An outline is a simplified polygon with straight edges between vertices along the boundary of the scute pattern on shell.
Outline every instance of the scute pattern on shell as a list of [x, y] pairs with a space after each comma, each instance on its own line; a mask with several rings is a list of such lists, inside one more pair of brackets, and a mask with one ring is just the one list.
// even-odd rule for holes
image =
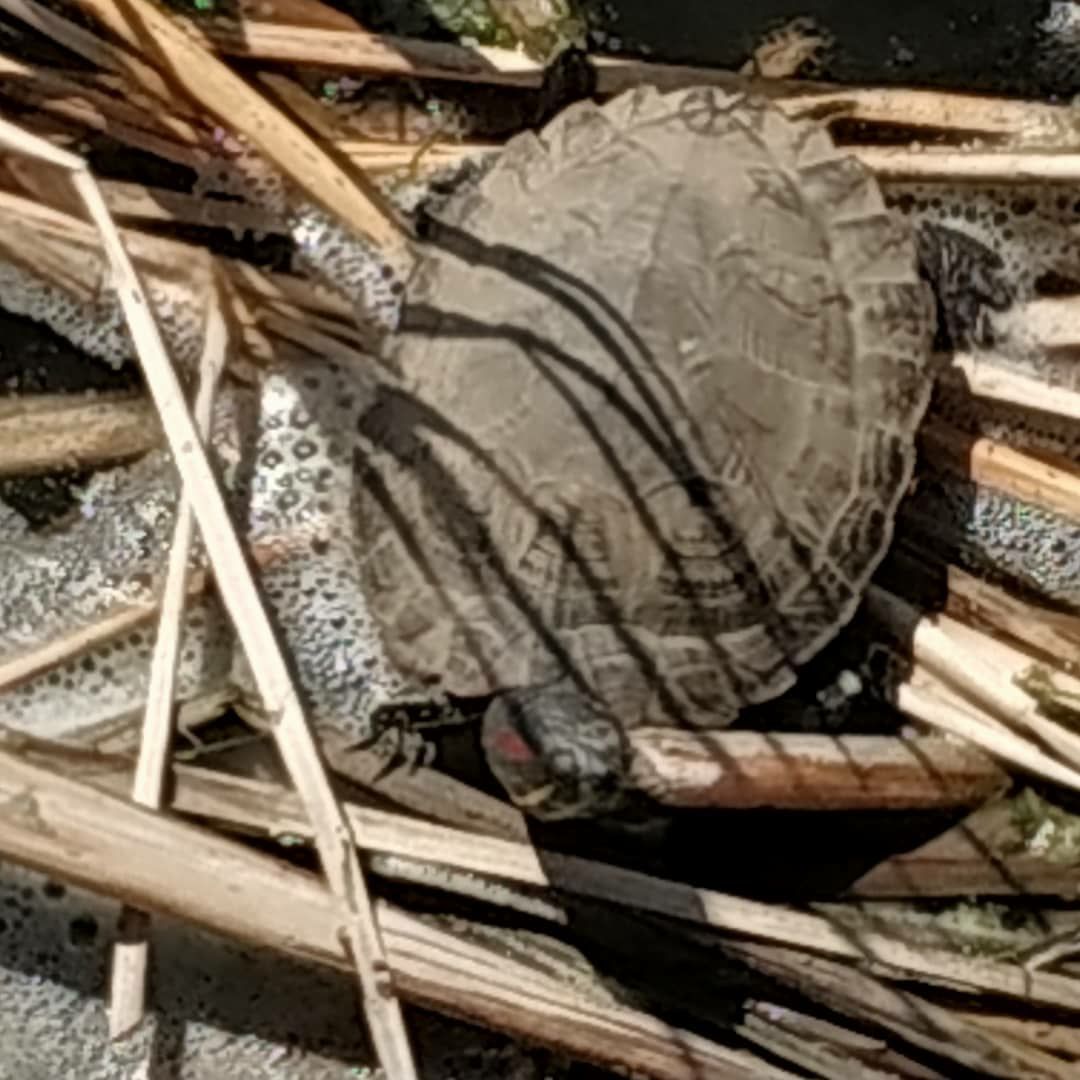
[[664, 96], [646, 88], [599, 107], [585, 102], [567, 109], [540, 134], [517, 136], [482, 180], [450, 198], [431, 225], [432, 252], [419, 266], [391, 356], [401, 376], [363, 416], [359, 516], [367, 593], [395, 663], [456, 693], [475, 694], [571, 675], [626, 721], [720, 723], [736, 707], [775, 696], [851, 615], [890, 538], [893, 514], [911, 476], [913, 434], [927, 403], [933, 315], [908, 231], [886, 212], [875, 182], [816, 125], [792, 123], [764, 102], [702, 88]]

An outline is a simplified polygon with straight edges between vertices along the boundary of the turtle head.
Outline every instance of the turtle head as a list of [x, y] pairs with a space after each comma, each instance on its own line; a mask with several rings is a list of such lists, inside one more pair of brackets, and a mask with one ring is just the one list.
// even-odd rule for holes
[[593, 816], [616, 810], [624, 800], [627, 751], [618, 725], [569, 682], [560, 683], [503, 692], [491, 702], [483, 718], [483, 745], [489, 766], [516, 805], [537, 819], [552, 820]]

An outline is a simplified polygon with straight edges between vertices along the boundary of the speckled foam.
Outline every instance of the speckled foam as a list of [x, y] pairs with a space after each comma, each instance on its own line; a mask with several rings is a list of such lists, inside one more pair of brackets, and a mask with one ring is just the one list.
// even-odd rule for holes
[[[380, 639], [361, 596], [352, 513], [352, 438], [366, 383], [363, 370], [338, 363], [307, 360], [265, 375], [259, 387], [254, 435], [228, 431], [223, 446], [240, 456], [224, 470], [233, 480], [231, 506], [250, 543], [272, 549], [277, 555], [260, 574], [264, 594], [293, 663], [313, 719], [358, 740], [370, 736], [373, 709], [400, 696], [402, 685], [385, 660]], [[106, 611], [159, 594], [175, 515], [177, 480], [165, 453], [155, 453], [130, 466], [99, 473], [84, 499], [84, 514], [65, 530], [48, 536], [30, 535], [13, 514], [1, 518], [0, 568], [6, 583], [0, 599], [0, 656], [9, 656], [94, 620]], [[140, 707], [147, 687], [153, 624], [134, 629], [0, 695], [0, 724], [37, 734], [64, 735]], [[179, 699], [220, 688], [230, 675], [247, 690], [252, 682], [245, 662], [234, 658], [235, 643], [227, 620], [211, 601], [192, 607], [186, 623], [180, 669]], [[244, 411], [234, 405], [224, 411], [234, 418]]]

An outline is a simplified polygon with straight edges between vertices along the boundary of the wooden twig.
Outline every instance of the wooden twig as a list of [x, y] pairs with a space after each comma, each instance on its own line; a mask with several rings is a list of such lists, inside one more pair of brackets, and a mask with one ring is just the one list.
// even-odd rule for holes
[[369, 185], [361, 185], [361, 176], [350, 177], [314, 140], [279, 110], [272, 107], [247, 83], [201, 46], [177, 21], [144, 0], [124, 0], [122, 8], [112, 0], [79, 0], [80, 6], [92, 13], [123, 40], [136, 47], [153, 46], [156, 61], [200, 106], [232, 130], [244, 136], [315, 201], [372, 242], [388, 260], [405, 260], [406, 236], [395, 215]]
[[383, 74], [489, 83], [497, 85], [540, 86], [543, 76], [543, 65], [514, 50], [488, 47], [467, 48], [458, 45], [397, 36], [243, 20], [219, 20], [211, 22], [184, 20], [195, 39], [226, 55], [279, 62], [326, 66]]
[[[150, 621], [159, 613], [159, 604], [155, 598], [135, 604], [126, 604], [104, 614], [92, 623], [34, 648], [24, 651], [0, 661], [0, 692], [37, 676], [57, 665]], [[307, 548], [308, 540], [276, 536], [267, 536], [247, 550], [252, 563], [258, 567], [265, 567], [297, 553], [297, 547]], [[204, 570], [197, 570], [191, 574], [188, 584], [189, 595], [196, 595], [207, 587], [209, 576]], [[57, 717], [56, 738], [70, 726], [70, 718]]]
[[[170, 102], [170, 110], [161, 110], [161, 98], [141, 93], [129, 86], [127, 96], [118, 97], [104, 86], [106, 77], [85, 76], [79, 81], [69, 73], [23, 63], [0, 52], [0, 85], [4, 94], [41, 110], [74, 119], [83, 117], [88, 125], [98, 130], [111, 131], [116, 123], [122, 125], [122, 131], [145, 128], [190, 146], [198, 145], [198, 133], [187, 118], [177, 115], [177, 102]], [[57, 18], [50, 10], [48, 18]]]
[[854, 882], [847, 891], [851, 896], [876, 899], [891, 898], [1057, 895], [1072, 900], [1077, 896], [1077, 868], [1074, 864], [1054, 862], [1028, 849], [1019, 832], [1011, 802], [995, 801], [980, 808], [962, 822], [909, 852], [899, 853], [882, 862]]
[[127, 396], [88, 398], [69, 395], [37, 395], [0, 403], [0, 476], [12, 476], [101, 465], [130, 459], [161, 445], [163, 436], [152, 404], [144, 399]]
[[[194, 518], [190, 500], [182, 488], [177, 511], [150, 673], [140, 749], [131, 792], [133, 801], [156, 810], [161, 807], [168, 766], [168, 753], [173, 731], [173, 710], [185, 598], [187, 594], [191, 551], [194, 535]], [[149, 915], [125, 905], [119, 916], [120, 933], [113, 947], [109, 1007], [110, 1035], [116, 1039], [135, 1028], [144, 1017], [149, 947]], [[228, 334], [219, 302], [209, 304], [194, 416], [201, 438], [209, 438], [215, 389], [225, 366]]]
[[282, 755], [315, 826], [322, 866], [337, 901], [379, 1057], [393, 1076], [408, 1080], [416, 1074], [399, 1004], [390, 986], [383, 949], [349, 829], [330, 786], [274, 632], [265, 611], [204, 446], [185, 403], [182, 388], [166, 352], [149, 303], [95, 181], [82, 160], [2, 122], [0, 136], [11, 149], [31, 154], [67, 170], [100, 234], [146, 380], [158, 410], [175, 461], [191, 499], [222, 597], [252, 668], [260, 692], [270, 714], [277, 717], [275, 732]]
[[1061, 1055], [1076, 1065], [1080, 1063], [1080, 1029], [1040, 1019], [1037, 1020], [1016, 1016], [965, 1010], [961, 1008], [956, 1012], [969, 1023], [1002, 1033], [1016, 1039], [1025, 1041], [1045, 1051]]
[[915, 149], [907, 148], [850, 145], [845, 147], [882, 179], [911, 179], [954, 182], [1035, 183], [1075, 183], [1080, 180], [1080, 154], [1064, 152], [1017, 151], [986, 152], [928, 147]]
[[132, 53], [105, 40], [34, 0], [0, 0], [0, 9], [31, 26], [47, 37], [108, 72], [128, 75], [158, 100], [167, 104], [162, 122], [169, 124], [174, 123], [175, 102], [169, 86], [158, 72]]
[[737, 1029], [745, 1038], [806, 1069], [811, 1073], [833, 1080], [898, 1080], [911, 1077], [920, 1080], [948, 1080], [945, 1076], [921, 1062], [917, 1063], [896, 1051], [886, 1042], [773, 1002], [747, 1001], [743, 1023]]
[[976, 745], [987, 753], [1011, 765], [1075, 790], [1080, 790], [1080, 773], [1046, 754], [1030, 741], [1022, 738], [971, 706], [958, 704], [941, 693], [935, 693], [912, 681], [897, 687], [896, 705], [905, 713], [932, 728], [958, 737]]
[[1018, 450], [988, 438], [971, 436], [940, 422], [932, 422], [924, 425], [920, 432], [920, 440], [924, 449], [931, 458], [975, 482], [1039, 507], [1080, 521], [1080, 468], [1063, 456], [1046, 453], [1034, 454]]
[[711, 733], [641, 729], [631, 732], [632, 772], [636, 786], [666, 805], [735, 808], [768, 807], [809, 810], [928, 808], [975, 804], [984, 800], [1007, 783], [1005, 775], [984, 755], [940, 739], [908, 740], [883, 736], [848, 736], [730, 731]]
[[[152, 912], [180, 918], [239, 941], [348, 971], [353, 964], [347, 946], [338, 933], [339, 913], [335, 900], [313, 877], [214, 834], [116, 798], [0, 751], [0, 852], [19, 863]], [[658, 1080], [795, 1080], [745, 1051], [725, 1048], [633, 1009], [585, 993], [524, 963], [381, 903], [375, 908], [397, 991], [426, 1006], [436, 1008], [606, 1066], [628, 1068]]]
[[[1061, 707], [1080, 712], [1080, 677], [1035, 663], [1031, 656], [1011, 643], [986, 635], [976, 628], [963, 623], [945, 614], [936, 617], [937, 626], [961, 648], [979, 655], [984, 662], [992, 667], [1002, 681], [1020, 689], [1029, 703], [1054, 703]], [[1043, 740], [1064, 760], [1080, 768], [1080, 735], [1063, 724], [1048, 728], [1037, 726], [1030, 729], [1036, 737]]]
[[1064, 387], [1051, 385], [1045, 381], [1010, 370], [1005, 366], [962, 353], [955, 353], [951, 365], [964, 379], [968, 390], [976, 396], [1033, 409], [1049, 414], [1080, 421], [1080, 393]]
[[179, 221], [187, 224], [274, 233], [283, 231], [283, 223], [259, 208], [217, 200], [200, 198], [193, 195], [133, 183], [107, 182], [102, 184], [102, 189], [111, 212], [119, 218], [155, 221]]
[[950, 564], [946, 567], [947, 593], [944, 611], [960, 621], [1012, 643], [1035, 660], [1052, 664], [1064, 672], [1076, 673], [1080, 664], [1080, 616], [1039, 607], [1013, 596], [1002, 589]]
[[[1025, 768], [1037, 768], [1044, 775], [1080, 790], [1080, 737], [1039, 713], [1036, 703], [971, 646], [973, 630], [948, 632], [955, 624], [947, 617], [925, 618], [897, 597], [876, 586], [871, 586], [867, 597], [872, 611], [908, 641], [913, 658], [935, 677], [998, 721], [1000, 726], [979, 722], [976, 710], [966, 710], [972, 736], [987, 752], [1010, 755], [1008, 759]], [[936, 722], [931, 719], [931, 699], [924, 689], [908, 684], [900, 688], [897, 705], [906, 712], [917, 711], [925, 722]], [[939, 726], [958, 735], [963, 713], [942, 700]], [[1031, 741], [1015, 733], [1029, 733], [1063, 759], [1061, 764], [1048, 757]]]
[[[110, 612], [92, 624], [50, 641], [39, 648], [18, 654], [0, 661], [0, 691], [16, 686], [57, 665], [150, 620], [157, 611], [156, 602], [126, 606]], [[205, 586], [205, 576], [197, 583], [192, 583], [192, 589]]]
[[961, 1065], [993, 1076], [1040, 1080], [1071, 1080], [1072, 1067], [1056, 1058], [1009, 1037], [971, 1024], [953, 1011], [906, 988], [888, 984], [871, 975], [830, 959], [777, 946], [748, 942], [726, 943], [725, 950], [744, 959], [755, 969], [781, 980], [821, 1003], [845, 1015], [893, 1032], [913, 1045]]
[[[599, 94], [608, 95], [646, 84], [668, 89], [708, 83], [767, 94], [785, 109], [796, 112], [817, 111], [833, 117], [919, 129], [1011, 138], [1068, 149], [1077, 146], [1077, 125], [1067, 107], [981, 95], [903, 88], [845, 87], [809, 81], [756, 78], [721, 69], [664, 64], [592, 54]], [[536, 87], [542, 84], [544, 66], [520, 53], [506, 49], [464, 46], [370, 33], [318, 19], [319, 25], [291, 24], [280, 17], [271, 22], [218, 17], [213, 20], [183, 20], [192, 38], [228, 55], [384, 74]], [[90, 59], [103, 46], [83, 30], [78, 38], [65, 20], [45, 26], [43, 11], [31, 0], [3, 0], [2, 6], [58, 38], [66, 34], [80, 53]], [[97, 0], [85, 0], [116, 31], [127, 38], [123, 24]]]

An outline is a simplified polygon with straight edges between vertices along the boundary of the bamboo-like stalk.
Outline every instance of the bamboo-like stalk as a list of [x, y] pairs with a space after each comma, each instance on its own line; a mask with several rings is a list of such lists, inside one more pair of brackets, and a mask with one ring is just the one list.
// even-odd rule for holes
[[[1076, 790], [1080, 790], [1080, 736], [1040, 713], [1035, 701], [1010, 681], [1003, 668], [986, 657], [994, 642], [986, 640], [984, 649], [972, 644], [983, 637], [970, 628], [949, 634], [954, 625], [948, 617], [924, 618], [898, 597], [872, 585], [867, 595], [870, 610], [905, 640], [916, 663], [922, 665], [927, 676], [920, 684], [913, 680], [898, 687], [897, 706], [927, 723], [972, 741], [988, 752]], [[949, 692], [935, 694], [934, 681], [938, 679]]]
[[939, 422], [924, 424], [920, 432], [921, 443], [931, 459], [947, 466], [981, 486], [989, 487], [1028, 503], [1080, 521], [1080, 468], [1063, 456], [1027, 453], [985, 437], [976, 438]]
[[[173, 730], [173, 714], [177, 669], [180, 652], [184, 605], [188, 590], [189, 566], [194, 534], [194, 517], [191, 503], [182, 489], [177, 511], [151, 667], [140, 747], [131, 793], [134, 802], [155, 809], [161, 808], [168, 767], [168, 752]], [[149, 917], [143, 912], [125, 905], [119, 917], [121, 932], [114, 944], [110, 976], [109, 1021], [111, 1035], [116, 1038], [134, 1029], [144, 1017], [149, 956]], [[209, 439], [215, 390], [225, 367], [228, 335], [220, 301], [209, 305], [194, 416], [201, 438]]]
[[1075, 183], [1080, 180], [1080, 154], [1069, 152], [1012, 151], [986, 152], [940, 148], [905, 148], [850, 145], [845, 147], [881, 178], [936, 181], [1020, 184], [1043, 183]]
[[131, 46], [144, 48], [152, 44], [156, 61], [202, 108], [248, 140], [313, 199], [374, 244], [387, 259], [407, 259], [405, 251], [406, 236], [396, 216], [360, 175], [349, 177], [326, 151], [283, 113], [271, 106], [248, 84], [206, 50], [172, 18], [144, 0], [124, 0], [122, 8], [112, 0], [79, 0], [80, 5]]
[[1075, 673], [1080, 663], [1080, 616], [1043, 608], [1018, 598], [991, 583], [983, 581], [958, 567], [949, 564], [946, 569], [948, 595], [944, 611], [959, 621], [1012, 643], [1031, 658], [1032, 662], [1040, 662], [1069, 673]]
[[764, 807], [806, 810], [930, 808], [979, 803], [1003, 788], [1007, 778], [982, 754], [943, 740], [924, 741], [872, 736], [837, 736], [739, 731], [707, 733], [643, 728], [630, 733], [634, 785], [665, 805], [748, 809]]
[[989, 362], [969, 354], [957, 353], [952, 358], [952, 368], [964, 378], [968, 389], [976, 396], [1033, 409], [1072, 420], [1080, 420], [1080, 394], [1065, 387], [1050, 385], [1045, 381], [1010, 370], [1004, 365]]
[[1069, 902], [1075, 900], [1077, 868], [1069, 862], [1047, 858], [1027, 846], [1016, 824], [1013, 806], [1007, 801], [992, 801], [958, 824], [910, 851], [895, 854], [866, 872], [845, 891], [848, 896], [870, 899], [896, 898], [911, 899], [947, 897], [1015, 897], [1023, 899], [1033, 895], [1058, 896]]
[[103, 396], [90, 400], [79, 397], [56, 395], [38, 395], [0, 404], [0, 476], [13, 476], [100, 465], [134, 458], [162, 444], [163, 438], [154, 410], [146, 400], [127, 395]]

